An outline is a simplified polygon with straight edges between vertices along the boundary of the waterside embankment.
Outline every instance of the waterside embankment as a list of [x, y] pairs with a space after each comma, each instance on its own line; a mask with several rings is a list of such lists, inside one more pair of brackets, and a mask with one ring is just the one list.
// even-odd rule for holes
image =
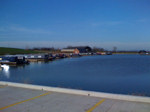
[[81, 95], [88, 96], [97, 97], [101, 97], [111, 99], [121, 100], [130, 101], [139, 102], [150, 103], [150, 97], [136, 96], [128, 95], [116, 94], [106, 93], [100, 92], [86, 91], [82, 90], [70, 89], [55, 87], [44, 86], [34, 85], [28, 84], [16, 83], [8, 82], [0, 81], [0, 85], [9, 86], [22, 88], [31, 89], [39, 90], [48, 91], [63, 93], [70, 94]]
[[50, 112], [48, 111], [56, 112], [60, 112], [58, 111], [65, 112], [149, 112], [150, 110], [150, 98], [148, 97], [139, 97], [135, 96], [121, 95], [105, 93], [86, 91], [69, 89], [61, 88], [48, 87], [44, 86], [40, 86], [28, 84], [22, 84], [16, 83], [4, 82], [0, 81], [0, 112], [8, 112], [12, 111], [19, 112]]

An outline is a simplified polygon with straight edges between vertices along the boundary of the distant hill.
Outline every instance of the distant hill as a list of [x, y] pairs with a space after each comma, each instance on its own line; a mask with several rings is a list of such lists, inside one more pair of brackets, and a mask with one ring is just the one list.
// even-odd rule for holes
[[16, 48], [12, 48], [0, 47], [0, 55], [11, 54], [11, 55], [18, 54], [31, 54], [40, 53], [38, 51], [28, 50], [20, 49]]

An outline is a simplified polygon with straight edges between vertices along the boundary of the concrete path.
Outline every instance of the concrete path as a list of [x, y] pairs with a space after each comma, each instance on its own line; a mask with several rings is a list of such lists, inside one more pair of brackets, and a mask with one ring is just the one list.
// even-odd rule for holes
[[105, 98], [88, 96], [71, 94], [62, 93], [47, 91], [38, 90], [28, 89], [17, 87], [8, 86], [4, 85], [0, 85], [0, 112], [150, 112], [150, 103], [134, 102], [121, 100], [109, 99]]

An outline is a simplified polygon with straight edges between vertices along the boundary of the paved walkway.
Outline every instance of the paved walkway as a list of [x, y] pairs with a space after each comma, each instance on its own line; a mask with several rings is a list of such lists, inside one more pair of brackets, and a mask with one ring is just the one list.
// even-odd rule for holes
[[0, 85], [0, 112], [150, 112], [150, 103], [146, 103], [132, 102], [120, 100], [109, 99], [96, 97], [86, 96], [69, 94], [53, 92], [39, 90], [35, 90], [22, 88], [8, 86], [4, 86]]

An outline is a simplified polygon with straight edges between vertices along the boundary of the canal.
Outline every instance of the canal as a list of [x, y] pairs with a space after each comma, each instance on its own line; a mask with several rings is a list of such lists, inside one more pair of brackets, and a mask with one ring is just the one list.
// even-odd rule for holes
[[0, 80], [3, 81], [15, 82], [33, 84], [49, 86], [57, 87], [70, 88], [86, 90], [102, 92], [116, 93], [123, 94], [139, 95], [150, 96], [150, 56], [142, 55], [106, 55], [104, 56], [100, 55], [98, 56], [88, 56], [77, 58], [69, 58], [58, 60], [48, 62], [30, 63], [29, 65], [21, 66], [12, 66], [7, 70], [0, 70]]

